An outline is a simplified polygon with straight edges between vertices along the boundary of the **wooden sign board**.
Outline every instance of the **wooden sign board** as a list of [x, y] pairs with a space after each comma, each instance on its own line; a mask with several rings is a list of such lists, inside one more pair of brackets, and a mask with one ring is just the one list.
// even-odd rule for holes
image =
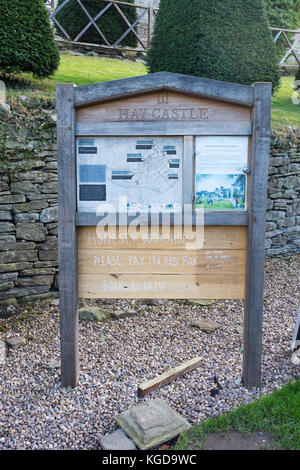
[[[270, 128], [271, 84], [256, 84], [251, 87], [168, 73], [160, 73], [87, 86], [57, 85], [59, 177], [59, 235], [62, 384], [76, 386], [78, 378], [78, 326], [77, 297], [89, 298], [245, 299], [244, 383], [249, 387], [259, 385], [260, 379], [265, 220]], [[108, 218], [116, 223], [114, 238], [103, 236]], [[186, 234], [185, 212], [189, 206], [189, 233], [198, 232], [195, 240]]]

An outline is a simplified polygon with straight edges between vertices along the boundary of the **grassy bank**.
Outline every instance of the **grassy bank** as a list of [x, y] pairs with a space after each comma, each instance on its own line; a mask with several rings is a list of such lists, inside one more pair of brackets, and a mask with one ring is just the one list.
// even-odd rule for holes
[[300, 379], [292, 383], [290, 383], [281, 389], [256, 401], [245, 406], [240, 407], [226, 415], [222, 415], [215, 419], [211, 419], [194, 427], [189, 431], [182, 434], [176, 446], [176, 450], [185, 450], [190, 449], [194, 450], [201, 449], [206, 436], [208, 433], [236, 431], [246, 434], [250, 434], [259, 431], [263, 431], [271, 435], [275, 448], [300, 450]]
[[[143, 75], [147, 73], [146, 67], [143, 63], [126, 60], [81, 56], [76, 56], [67, 54], [61, 56], [60, 64], [56, 73], [51, 78], [40, 80], [35, 78], [29, 74], [21, 74], [17, 78], [23, 80], [16, 86], [15, 90], [8, 92], [12, 94], [26, 93], [49, 97], [50, 98], [55, 96], [56, 83], [65, 83], [70, 82], [79, 85], [83, 85], [129, 77]], [[281, 81], [281, 86], [272, 99], [272, 126], [273, 130], [278, 131], [289, 126], [294, 127], [300, 127], [300, 105], [293, 104], [292, 97], [295, 90], [293, 89], [294, 77], [283, 77]]]

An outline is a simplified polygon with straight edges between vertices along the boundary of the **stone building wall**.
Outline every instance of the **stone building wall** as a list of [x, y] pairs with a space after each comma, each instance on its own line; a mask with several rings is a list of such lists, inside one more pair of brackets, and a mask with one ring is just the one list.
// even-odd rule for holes
[[[41, 102], [19, 96], [18, 103], [12, 103], [10, 110], [7, 105], [0, 107], [0, 295], [0, 305], [16, 303], [18, 299], [30, 300], [58, 295], [58, 266], [57, 235], [58, 231], [56, 121], [53, 101]], [[283, 254], [287, 255], [300, 251], [300, 142], [292, 142], [292, 138], [279, 139], [273, 138], [270, 165], [266, 241], [267, 255], [271, 256]]]

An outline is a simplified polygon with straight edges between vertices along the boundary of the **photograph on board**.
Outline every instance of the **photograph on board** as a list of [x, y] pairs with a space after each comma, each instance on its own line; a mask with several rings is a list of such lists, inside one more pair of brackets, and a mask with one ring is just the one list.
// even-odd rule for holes
[[206, 137], [196, 137], [195, 191], [194, 196], [196, 210], [203, 208], [206, 210], [222, 211], [231, 210], [241, 211], [246, 209], [247, 191], [247, 178], [245, 171], [248, 165], [248, 137], [232, 137], [224, 136], [216, 137], [204, 136]]
[[196, 190], [195, 199], [196, 209], [204, 205], [204, 209], [223, 210], [245, 210], [246, 178], [244, 174], [228, 174], [224, 175], [214, 174], [196, 174]]

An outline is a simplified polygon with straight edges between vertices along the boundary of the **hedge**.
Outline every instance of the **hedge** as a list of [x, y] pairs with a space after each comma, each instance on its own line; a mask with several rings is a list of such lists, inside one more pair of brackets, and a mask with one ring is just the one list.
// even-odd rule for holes
[[256, 81], [272, 82], [276, 88], [279, 84], [280, 72], [276, 52], [262, 0], [180, 0], [161, 0], [150, 50], [148, 54], [147, 61], [150, 72], [165, 71], [174, 72], [249, 85]]
[[53, 33], [50, 24], [47, 10], [43, 0], [1, 0], [0, 31], [0, 72], [5, 73], [32, 72], [36, 77], [46, 77], [54, 73], [58, 66], [59, 60], [59, 52], [54, 42]]

